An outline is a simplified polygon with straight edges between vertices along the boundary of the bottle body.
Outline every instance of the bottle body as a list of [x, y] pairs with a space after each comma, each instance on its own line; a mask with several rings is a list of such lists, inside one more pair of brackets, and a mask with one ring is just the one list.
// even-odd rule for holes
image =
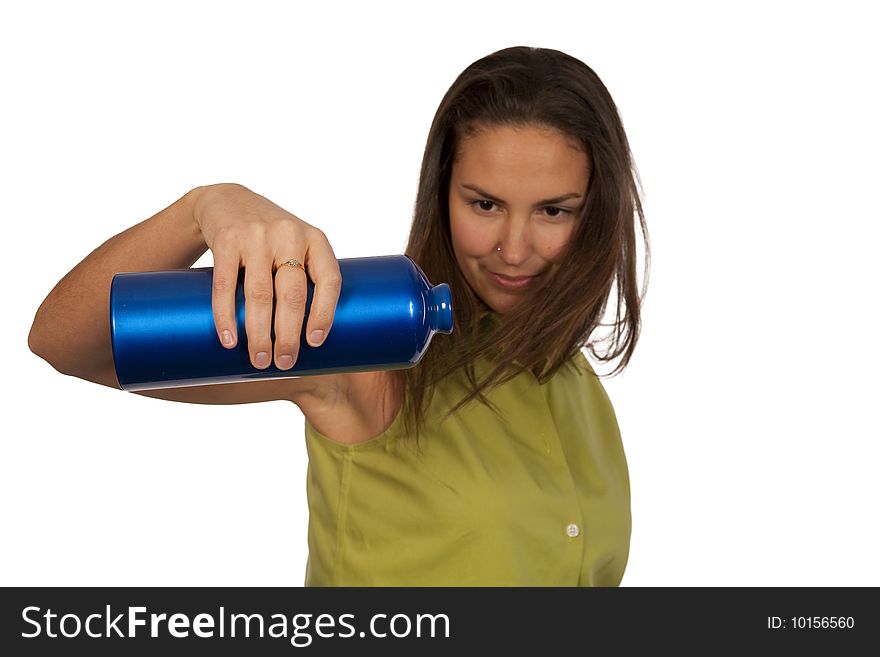
[[117, 378], [122, 388], [131, 391], [335, 373], [400, 369], [415, 366], [424, 354], [435, 332], [452, 333], [451, 295], [447, 284], [432, 286], [418, 266], [406, 255], [339, 259], [342, 284], [332, 327], [321, 347], [311, 347], [304, 337], [315, 285], [308, 279], [307, 301], [297, 361], [291, 370], [279, 370], [273, 363], [262, 371], [251, 365], [247, 343], [242, 270], [236, 287], [236, 319], [238, 343], [232, 350], [222, 346], [216, 332], [212, 306], [213, 267], [115, 274], [111, 285], [110, 298], [111, 339]]

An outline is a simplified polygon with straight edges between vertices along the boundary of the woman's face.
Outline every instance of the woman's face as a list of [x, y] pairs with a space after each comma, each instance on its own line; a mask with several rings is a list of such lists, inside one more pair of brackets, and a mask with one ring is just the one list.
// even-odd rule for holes
[[449, 191], [449, 209], [452, 246], [458, 265], [474, 292], [494, 311], [503, 314], [519, 304], [538, 280], [553, 277], [585, 201], [589, 174], [588, 156], [570, 138], [554, 130], [540, 126], [515, 127], [494, 126], [482, 128], [462, 140], [452, 168]]

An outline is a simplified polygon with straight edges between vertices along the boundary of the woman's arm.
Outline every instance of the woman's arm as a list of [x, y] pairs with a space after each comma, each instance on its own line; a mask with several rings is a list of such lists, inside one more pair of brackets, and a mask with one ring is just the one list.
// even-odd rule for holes
[[[203, 233], [204, 227], [195, 218], [196, 207], [210, 192], [216, 214], [224, 217], [210, 226], [213, 234], [229, 231], [226, 224], [217, 229], [217, 224], [229, 222], [229, 217], [239, 214], [233, 198], [254, 207], [256, 197], [275, 213], [281, 209], [241, 186], [221, 184], [193, 189], [161, 212], [113, 237], [97, 248], [67, 274], [52, 290], [37, 311], [28, 339], [29, 348], [62, 373], [119, 389], [115, 374], [110, 336], [109, 293], [113, 275], [118, 272], [189, 268], [209, 247]], [[314, 393], [320, 388], [337, 385], [333, 377], [303, 377], [299, 378], [167, 389], [138, 393], [147, 396], [194, 403], [224, 404], [245, 403], [283, 399], [296, 401], [299, 396]], [[227, 262], [238, 261], [238, 253], [231, 253], [227, 245], [225, 255]], [[253, 250], [258, 241], [242, 238]], [[259, 327], [267, 336], [260, 336], [268, 340], [268, 325]], [[297, 226], [306, 224], [288, 214]], [[271, 269], [262, 275], [271, 277]], [[215, 298], [223, 292], [215, 289]]]
[[[28, 339], [29, 348], [62, 373], [90, 380], [98, 373], [114, 372], [110, 333], [109, 306], [110, 284], [115, 273], [126, 271], [144, 271], [190, 267], [208, 249], [198, 226], [192, 217], [192, 206], [195, 196], [201, 193], [202, 188], [196, 188], [156, 215], [107, 240], [65, 275], [44, 300], [37, 311]], [[98, 383], [117, 387], [114, 376], [112, 382], [103, 375]]]

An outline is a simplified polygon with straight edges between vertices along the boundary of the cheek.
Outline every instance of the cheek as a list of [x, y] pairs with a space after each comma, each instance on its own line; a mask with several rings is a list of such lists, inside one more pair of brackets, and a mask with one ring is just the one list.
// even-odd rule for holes
[[564, 227], [560, 226], [557, 230], [547, 236], [547, 240], [543, 243], [542, 254], [544, 259], [550, 262], [556, 262], [562, 258], [574, 233], [574, 224]]
[[492, 247], [492, 237], [478, 222], [466, 218], [457, 212], [450, 212], [450, 228], [453, 245], [457, 256], [462, 257], [483, 257]]

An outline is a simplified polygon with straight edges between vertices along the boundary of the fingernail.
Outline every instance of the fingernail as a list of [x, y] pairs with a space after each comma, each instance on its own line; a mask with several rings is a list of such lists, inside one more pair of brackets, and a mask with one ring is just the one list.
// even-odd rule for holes
[[291, 355], [285, 354], [280, 356], [278, 360], [280, 369], [287, 369], [293, 366], [293, 359]]
[[323, 330], [313, 330], [310, 335], [310, 340], [313, 345], [318, 346], [322, 342], [324, 335]]
[[228, 330], [224, 330], [222, 333], [222, 338], [224, 346], [231, 346], [233, 343], [233, 338], [231, 332]]
[[270, 361], [269, 353], [265, 352], [258, 352], [255, 360], [255, 364], [257, 368], [264, 368], [268, 366]]

